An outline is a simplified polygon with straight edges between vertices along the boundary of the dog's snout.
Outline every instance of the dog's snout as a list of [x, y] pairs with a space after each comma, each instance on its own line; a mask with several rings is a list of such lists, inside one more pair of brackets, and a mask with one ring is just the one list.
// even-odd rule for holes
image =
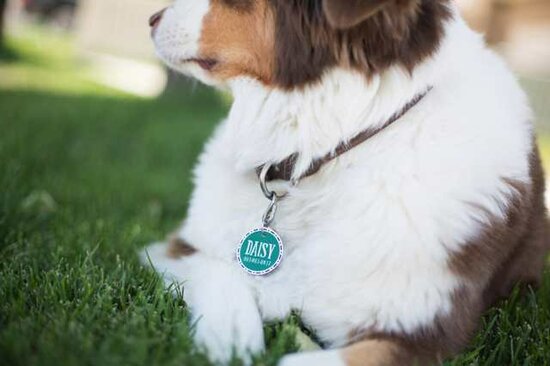
[[152, 29], [156, 28], [159, 24], [165, 11], [166, 11], [166, 8], [152, 15], [149, 19], [149, 24]]

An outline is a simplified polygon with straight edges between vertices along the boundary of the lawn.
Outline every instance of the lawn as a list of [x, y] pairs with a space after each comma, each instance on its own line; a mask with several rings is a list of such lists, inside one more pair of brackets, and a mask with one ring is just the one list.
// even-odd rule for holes
[[[208, 365], [205, 355], [192, 344], [185, 303], [165, 292], [158, 277], [140, 266], [136, 253], [143, 246], [166, 235], [184, 216], [191, 189], [190, 171], [204, 141], [227, 110], [227, 103], [214, 92], [200, 88], [153, 100], [134, 97], [99, 85], [88, 76], [86, 65], [74, 57], [70, 39], [32, 34], [9, 39], [7, 48], [0, 51], [0, 249], [0, 365]], [[517, 296], [486, 314], [483, 327], [470, 350], [448, 365], [548, 365], [550, 357], [550, 272], [543, 288], [524, 297]], [[296, 338], [299, 321], [294, 317], [285, 322], [266, 327], [267, 353], [258, 357], [257, 364], [273, 365], [283, 353], [297, 350]], [[539, 115], [546, 119], [550, 117], [543, 109], [549, 105], [540, 84], [528, 81], [529, 90], [534, 90]], [[542, 138], [546, 166], [550, 164], [550, 138]]]

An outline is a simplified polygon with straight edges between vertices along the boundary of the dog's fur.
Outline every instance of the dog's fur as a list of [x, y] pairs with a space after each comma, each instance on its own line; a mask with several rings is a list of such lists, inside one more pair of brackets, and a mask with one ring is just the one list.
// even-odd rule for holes
[[[470, 339], [484, 310], [518, 283], [538, 283], [550, 243], [550, 233], [544, 205], [544, 178], [531, 125], [532, 117], [525, 95], [502, 61], [466, 26], [449, 0], [177, 0], [155, 24], [153, 35], [159, 54], [172, 68], [234, 93], [234, 107], [208, 144], [195, 171], [195, 189], [186, 222], [169, 242], [157, 244], [146, 251], [155, 267], [168, 281], [181, 283], [196, 325], [196, 341], [207, 349], [213, 360], [227, 363], [234, 350], [244, 358], [263, 349], [262, 321], [286, 318], [295, 309], [329, 349], [324, 351], [286, 356], [281, 365], [395, 365], [437, 363], [461, 350]], [[273, 188], [286, 193], [273, 226], [284, 239], [286, 255], [280, 267], [267, 277], [253, 278], [239, 268], [234, 252], [243, 234], [258, 226], [267, 203], [260, 190], [255, 168], [266, 163], [276, 163], [295, 153], [300, 153], [293, 176], [299, 177], [313, 161], [368, 128], [377, 128], [404, 105], [431, 85], [432, 91], [394, 125], [326, 165], [320, 172], [295, 184], [274, 181]]]

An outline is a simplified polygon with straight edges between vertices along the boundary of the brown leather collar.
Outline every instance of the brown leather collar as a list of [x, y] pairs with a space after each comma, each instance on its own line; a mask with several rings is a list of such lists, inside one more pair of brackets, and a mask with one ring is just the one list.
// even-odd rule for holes
[[[297, 179], [298, 181], [311, 176], [318, 172], [324, 165], [370, 139], [391, 125], [402, 117], [420, 102], [432, 89], [430, 86], [426, 91], [418, 94], [402, 108], [394, 114], [378, 129], [368, 129], [361, 132], [347, 142], [342, 142], [331, 152], [323, 156], [312, 161], [309, 168]], [[291, 181], [294, 168], [298, 159], [299, 153], [294, 153], [282, 161], [277, 164], [272, 165], [269, 170], [266, 177], [266, 182], [278, 180]], [[264, 166], [261, 166], [256, 169], [259, 175]]]

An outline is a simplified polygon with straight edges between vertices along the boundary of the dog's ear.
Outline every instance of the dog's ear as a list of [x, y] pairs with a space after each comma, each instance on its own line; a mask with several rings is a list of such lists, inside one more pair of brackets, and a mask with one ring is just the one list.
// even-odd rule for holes
[[328, 21], [331, 26], [337, 29], [348, 29], [359, 24], [382, 9], [387, 5], [393, 2], [395, 0], [323, 0], [323, 8]]

